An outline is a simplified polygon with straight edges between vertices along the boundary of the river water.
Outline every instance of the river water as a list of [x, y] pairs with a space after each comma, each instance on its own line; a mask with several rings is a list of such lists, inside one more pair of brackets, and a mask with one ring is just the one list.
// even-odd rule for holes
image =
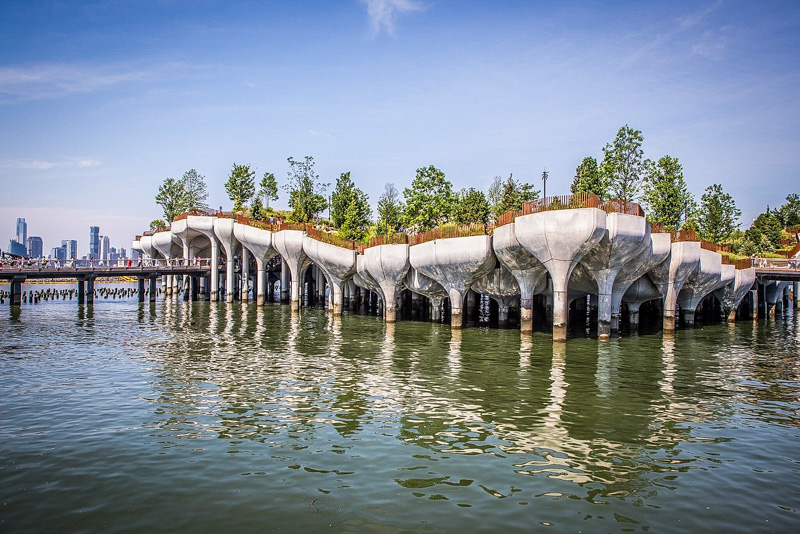
[[98, 300], [92, 308], [61, 300], [0, 310], [0, 531], [385, 532], [487, 532], [510, 531], [598, 532], [797, 532], [800, 526], [800, 327], [794, 319], [722, 324], [677, 332], [672, 339], [656, 334], [613, 339], [607, 343], [578, 337], [556, 346], [545, 333], [522, 339], [518, 331], [476, 328], [452, 332], [448, 326], [408, 321], [389, 326], [376, 317], [347, 315], [336, 321], [317, 308], [293, 316], [287, 306], [171, 301], [141, 304], [128, 300]]

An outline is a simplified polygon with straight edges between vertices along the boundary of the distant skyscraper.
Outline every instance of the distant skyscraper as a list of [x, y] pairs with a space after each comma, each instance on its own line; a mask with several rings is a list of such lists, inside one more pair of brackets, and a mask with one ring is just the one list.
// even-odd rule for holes
[[100, 236], [100, 259], [106, 260], [110, 260], [110, 241], [108, 236]]
[[59, 247], [53, 247], [51, 251], [51, 259], [66, 260], [66, 247], [67, 246], [63, 245]]
[[89, 259], [99, 259], [100, 255], [100, 251], [99, 226], [90, 226], [89, 253]]
[[16, 241], [21, 244], [25, 245], [27, 241], [27, 224], [24, 218], [18, 218], [16, 225]]
[[77, 240], [62, 240], [62, 246], [65, 247], [66, 253], [66, 259], [77, 259]]
[[43, 255], [43, 242], [41, 237], [36, 236], [32, 236], [27, 238], [27, 253], [28, 257], [33, 258], [41, 258]]
[[17, 241], [12, 239], [9, 242], [8, 252], [13, 255], [20, 256], [26, 256], [27, 252], [26, 245]]

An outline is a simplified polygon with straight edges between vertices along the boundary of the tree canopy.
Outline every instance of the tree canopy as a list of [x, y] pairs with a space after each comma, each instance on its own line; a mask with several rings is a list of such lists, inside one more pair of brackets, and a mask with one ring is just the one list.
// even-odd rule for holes
[[741, 214], [732, 196], [724, 192], [720, 184], [713, 184], [705, 189], [697, 214], [697, 224], [702, 238], [712, 242], [717, 243], [729, 238], [738, 227], [737, 221]]
[[270, 205], [270, 201], [278, 200], [278, 186], [274, 174], [267, 172], [265, 172], [260, 182], [259, 187], [258, 196], [264, 197], [264, 202], [268, 208]]
[[157, 204], [162, 207], [165, 220], [169, 223], [173, 221], [175, 216], [185, 211], [185, 200], [186, 192], [182, 181], [167, 177], [159, 187], [158, 192], [155, 198]]
[[183, 207], [185, 211], [198, 211], [207, 210], [208, 206], [206, 202], [208, 194], [204, 176], [197, 173], [196, 169], [191, 169], [185, 172], [181, 180], [184, 188], [184, 205]]
[[238, 212], [242, 211], [246, 203], [249, 202], [255, 193], [255, 186], [254, 182], [255, 172], [251, 170], [249, 165], [237, 165], [235, 162], [228, 180], [224, 186], [229, 197], [234, 202], [233, 211]]
[[643, 151], [641, 147], [643, 140], [642, 132], [625, 125], [619, 129], [613, 142], [603, 148], [604, 157], [600, 167], [600, 175], [607, 186], [610, 197], [626, 201], [633, 201], [637, 195], [644, 174], [648, 164], [643, 158]]
[[355, 186], [350, 177], [350, 172], [341, 173], [331, 197], [331, 222], [339, 231], [339, 235], [348, 239], [361, 240], [366, 232], [366, 227], [370, 224], [371, 212], [368, 197], [364, 192]]
[[378, 234], [392, 234], [400, 228], [404, 207], [400, 200], [399, 194], [394, 185], [390, 183], [387, 183], [384, 192], [379, 198], [377, 205], [377, 213], [378, 217], [376, 230]]
[[534, 189], [533, 185], [515, 180], [512, 173], [504, 183], [500, 198], [500, 202], [497, 208], [498, 215], [514, 210], [521, 210], [523, 203], [532, 201], [538, 199], [540, 191]]
[[800, 225], [800, 196], [796, 193], [792, 193], [786, 196], [786, 203], [781, 206], [777, 211], [776, 215], [785, 229], [787, 228]]
[[488, 202], [483, 192], [472, 188], [468, 189], [463, 189], [459, 192], [457, 201], [454, 208], [453, 218], [455, 223], [464, 225], [469, 224], [487, 224], [489, 219], [490, 211]]
[[454, 201], [454, 196], [451, 183], [446, 179], [444, 172], [431, 165], [417, 169], [415, 178], [409, 188], [404, 189], [405, 203], [406, 207], [403, 218], [404, 225], [418, 232], [423, 232], [444, 224], [451, 220]]
[[657, 163], [649, 165], [642, 189], [642, 200], [647, 210], [648, 218], [651, 222], [663, 223], [667, 231], [678, 231], [694, 209], [694, 200], [684, 180], [683, 169], [677, 158], [673, 158], [667, 155], [659, 159]]
[[306, 156], [303, 161], [294, 160], [291, 156], [287, 160], [291, 168], [288, 174], [289, 181], [284, 187], [289, 194], [289, 206], [292, 210], [291, 219], [296, 222], [310, 222], [328, 205], [324, 194], [328, 185], [320, 182], [319, 176], [314, 172], [314, 159], [310, 156]]
[[607, 187], [600, 172], [597, 161], [594, 157], [586, 156], [576, 169], [576, 173], [570, 188], [572, 194], [579, 194], [586, 193], [598, 195], [602, 199], [607, 198]]

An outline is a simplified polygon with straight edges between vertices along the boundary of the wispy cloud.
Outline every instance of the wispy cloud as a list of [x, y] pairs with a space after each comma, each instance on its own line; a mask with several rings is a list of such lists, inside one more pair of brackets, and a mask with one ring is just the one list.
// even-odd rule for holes
[[366, 7], [373, 36], [377, 35], [384, 32], [390, 35], [394, 35], [395, 21], [397, 14], [423, 10], [424, 6], [418, 2], [411, 0], [360, 0]]
[[0, 67], [0, 103], [6, 104], [16, 102], [48, 99], [76, 93], [85, 93], [103, 90], [123, 84], [150, 79], [163, 67], [138, 68], [132, 65], [41, 64], [21, 67]]
[[719, 32], [711, 31], [710, 30], [703, 33], [701, 41], [692, 46], [692, 53], [695, 55], [699, 55], [714, 60], [720, 60], [727, 45], [726, 41], [726, 37]]
[[59, 161], [33, 160], [12, 160], [0, 161], [0, 168], [32, 170], [47, 170], [55, 168], [87, 168], [99, 166], [101, 162], [97, 160], [89, 158], [78, 158]]
[[681, 17], [677, 19], [680, 29], [688, 29], [698, 25], [709, 15], [718, 9], [723, 4], [723, 0], [717, 0], [717, 1], [699, 10]]

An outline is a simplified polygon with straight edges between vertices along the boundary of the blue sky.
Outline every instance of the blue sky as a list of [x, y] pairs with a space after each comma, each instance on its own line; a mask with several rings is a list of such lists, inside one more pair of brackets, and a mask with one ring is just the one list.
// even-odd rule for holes
[[[691, 190], [699, 196], [707, 185], [720, 182], [741, 207], [743, 227], [768, 205], [780, 205], [789, 192], [800, 192], [800, 4], [796, 2], [707, 1], [681, 2], [366, 0], [282, 2], [149, 1], [47, 2], [6, 0], [0, 5], [0, 248], [5, 249], [18, 217], [26, 217], [29, 235], [42, 235], [46, 251], [64, 239], [77, 239], [81, 256], [88, 251], [88, 226], [97, 224], [115, 247], [125, 247], [161, 213], [153, 198], [161, 181], [195, 167], [207, 179], [211, 206], [231, 208], [223, 187], [233, 163], [250, 163], [259, 175], [272, 171], [283, 186], [290, 157], [314, 156], [318, 175], [331, 184], [346, 170], [375, 203], [389, 181], [400, 190], [410, 185], [417, 168], [432, 164], [443, 170], [456, 187], [487, 189], [493, 177], [513, 175], [540, 188], [542, 169], [549, 170], [548, 194], [566, 194], [578, 163], [587, 155], [602, 159], [602, 148], [624, 123], [643, 131], [645, 156], [654, 159], [667, 154], [680, 159]], [[287, 195], [282, 191], [277, 206], [285, 208]]]

